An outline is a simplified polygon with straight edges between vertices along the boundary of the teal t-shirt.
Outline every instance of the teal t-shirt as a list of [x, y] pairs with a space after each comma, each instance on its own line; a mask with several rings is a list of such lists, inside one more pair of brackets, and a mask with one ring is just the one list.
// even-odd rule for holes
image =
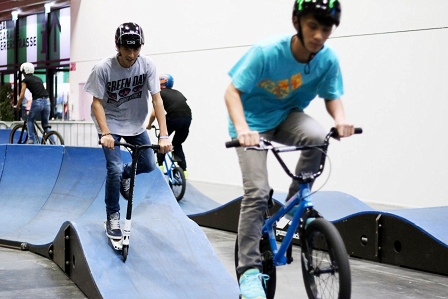
[[[233, 84], [240, 92], [246, 120], [251, 130], [255, 130], [261, 133], [273, 129], [285, 120], [288, 114], [293, 110], [303, 111], [316, 96], [328, 100], [339, 99], [343, 93], [343, 83], [337, 55], [332, 48], [326, 45], [309, 63], [309, 73], [305, 73], [306, 63], [298, 63], [293, 56], [290, 48], [293, 35], [288, 34], [269, 38], [253, 45], [233, 67], [229, 72]], [[238, 136], [229, 117], [229, 132], [232, 139]]]

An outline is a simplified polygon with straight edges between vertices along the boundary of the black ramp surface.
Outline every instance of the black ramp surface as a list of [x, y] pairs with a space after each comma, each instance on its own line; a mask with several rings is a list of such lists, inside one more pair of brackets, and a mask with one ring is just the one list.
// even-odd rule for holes
[[[201, 228], [187, 217], [178, 205], [161, 172], [157, 168], [153, 173], [137, 175], [129, 253], [126, 263], [122, 261], [120, 252], [113, 250], [104, 232], [105, 209], [104, 202], [105, 163], [101, 148], [78, 148], [55, 146], [8, 145], [0, 147], [0, 157], [5, 157], [0, 186], [0, 207], [5, 216], [0, 218], [0, 239], [31, 243], [30, 247], [66, 239], [61, 235], [68, 226], [73, 233], [72, 243], [79, 242], [77, 246], [61, 249], [66, 250], [65, 257], [69, 266], [65, 267], [63, 262], [58, 264], [68, 275], [85, 263], [87, 270], [83, 278], [74, 282], [86, 293], [99, 293], [101, 298], [237, 298], [239, 293], [237, 282], [227, 271], [217, 256]], [[127, 201], [121, 200], [122, 228], [124, 224]], [[80, 247], [80, 251], [67, 256], [67, 250]], [[23, 182], [32, 179], [28, 189]], [[32, 168], [27, 164], [32, 160], [34, 164]], [[30, 177], [30, 169], [37, 172]], [[54, 256], [56, 262], [62, 258]]]

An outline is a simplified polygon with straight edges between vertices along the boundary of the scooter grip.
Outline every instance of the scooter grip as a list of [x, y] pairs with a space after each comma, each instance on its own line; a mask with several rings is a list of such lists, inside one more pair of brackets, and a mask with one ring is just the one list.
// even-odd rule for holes
[[359, 127], [355, 127], [357, 128], [354, 128], [354, 134], [362, 134], [363, 133], [363, 129]]
[[234, 139], [236, 140], [229, 141], [225, 143], [226, 148], [239, 147], [240, 147], [240, 141], [239, 143], [238, 139]]

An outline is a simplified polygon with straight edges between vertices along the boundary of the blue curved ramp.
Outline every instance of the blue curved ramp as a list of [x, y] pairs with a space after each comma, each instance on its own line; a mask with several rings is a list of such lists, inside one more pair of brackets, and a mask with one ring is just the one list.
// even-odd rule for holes
[[[120, 252], [113, 250], [104, 232], [105, 209], [104, 200], [105, 162], [102, 149], [35, 145], [1, 145], [0, 158], [3, 163], [0, 184], [0, 208], [4, 216], [0, 218], [0, 243], [16, 242], [28, 249], [52, 259], [79, 287], [90, 298], [237, 298], [239, 291], [237, 283], [220, 262], [201, 228], [187, 217], [178, 204], [159, 170], [137, 176], [129, 252], [126, 263], [122, 262]], [[121, 200], [123, 225], [127, 201]], [[124, 156], [128, 158], [129, 154], [123, 151]]]
[[[49, 197], [57, 180], [62, 161], [63, 151], [63, 147], [50, 147], [30, 145], [6, 145], [6, 152], [4, 165], [2, 175], [0, 182], [0, 209], [2, 212], [2, 220], [8, 225], [2, 225], [0, 229], [0, 238], [16, 241], [22, 239], [26, 239], [32, 229], [27, 225], [40, 211]], [[36, 230], [36, 234], [41, 234], [40, 230]], [[51, 240], [46, 239], [42, 242], [47, 242]]]
[[5, 144], [9, 143], [9, 139], [11, 131], [11, 129], [0, 129], [0, 144]]
[[206, 196], [187, 181], [186, 190], [184, 196], [180, 202], [179, 200], [179, 205], [182, 209], [186, 215], [192, 215], [207, 212], [217, 208], [222, 205], [221, 204]]

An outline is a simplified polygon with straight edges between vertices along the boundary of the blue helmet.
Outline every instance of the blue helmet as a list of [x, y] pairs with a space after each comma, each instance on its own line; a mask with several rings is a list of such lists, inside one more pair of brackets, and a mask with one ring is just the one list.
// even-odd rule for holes
[[159, 76], [160, 83], [160, 87], [163, 89], [166, 88], [171, 89], [173, 86], [174, 82], [173, 77], [169, 74], [163, 74]]

